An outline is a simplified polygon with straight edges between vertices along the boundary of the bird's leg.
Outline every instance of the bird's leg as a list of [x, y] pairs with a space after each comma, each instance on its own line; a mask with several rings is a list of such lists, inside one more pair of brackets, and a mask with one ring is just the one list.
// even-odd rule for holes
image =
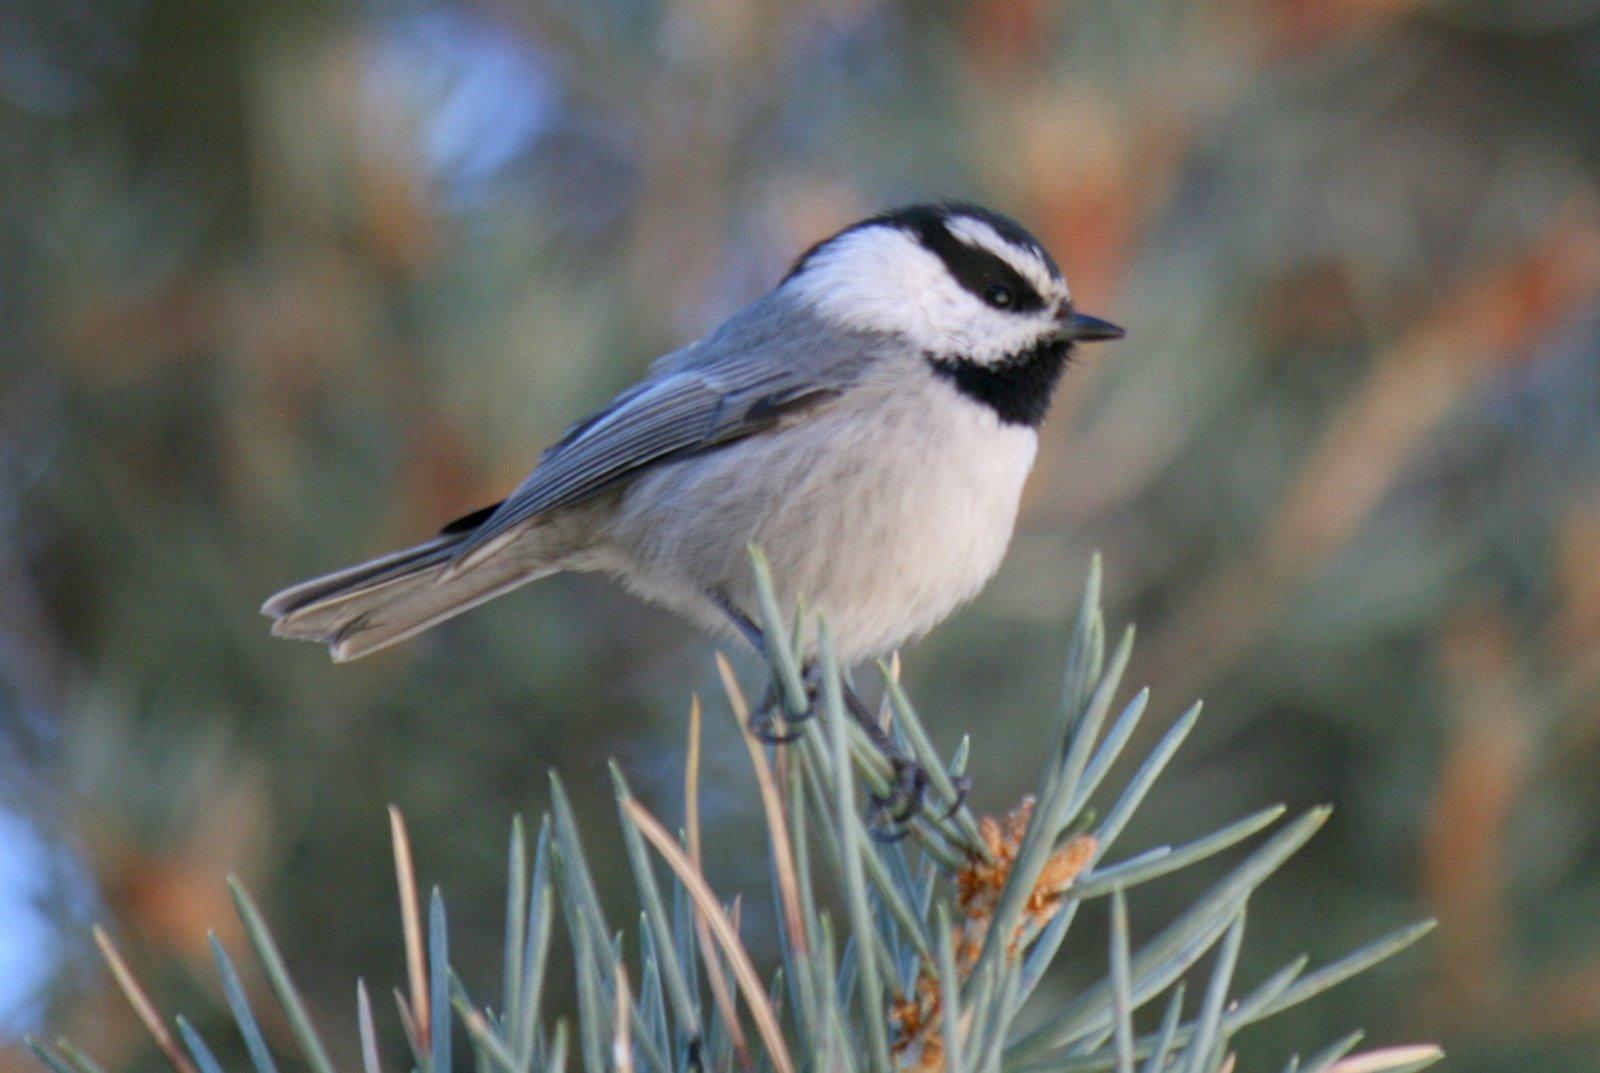
[[[774, 729], [782, 703], [779, 685], [775, 677], [747, 721], [748, 728], [753, 736], [767, 744], [784, 744], [796, 740], [801, 732], [796, 729], [781, 731]], [[770, 662], [763, 631], [746, 615], [724, 597], [713, 595], [712, 600], [757, 653]], [[815, 714], [816, 685], [808, 680], [806, 684], [807, 703], [805, 711], [799, 714], [787, 713], [787, 722], [792, 726], [806, 721]]]
[[767, 656], [764, 634], [761, 629], [750, 617], [740, 610], [728, 599], [718, 594], [711, 594], [711, 600], [735, 628], [758, 653], [765, 657]]
[[[778, 712], [783, 704], [776, 682], [768, 686], [759, 703], [750, 715], [747, 724], [749, 731], [757, 740], [769, 745], [784, 745], [798, 740], [802, 732], [797, 729], [782, 731], [774, 729], [778, 722]], [[810, 707], [802, 716], [787, 715], [786, 721], [792, 726], [810, 719]]]
[[[873, 821], [868, 829], [875, 839], [893, 843], [908, 834], [907, 822], [920, 810], [929, 781], [926, 770], [897, 746], [849, 681], [843, 681], [840, 688], [846, 708], [872, 744], [890, 764], [893, 783], [887, 795], [873, 795]], [[781, 703], [778, 682], [772, 682], [749, 720], [749, 729], [754, 737], [772, 745], [795, 741], [800, 731], [777, 732], [774, 728]], [[769, 658], [763, 631], [755, 622], [724, 597], [713, 595], [712, 600], [759, 655]], [[820, 666], [814, 661], [807, 661], [801, 673], [807, 701], [805, 714], [786, 716], [791, 726], [815, 716], [820, 685]], [[951, 811], [959, 808], [966, 794], [963, 786]]]
[[841, 683], [843, 700], [847, 709], [873, 745], [891, 766], [892, 785], [886, 794], [872, 796], [873, 819], [868, 832], [879, 842], [898, 842], [909, 833], [909, 821], [921, 808], [929, 781], [927, 773], [922, 766], [902, 751], [879, 722], [876, 716], [855, 691], [852, 684], [847, 681]]

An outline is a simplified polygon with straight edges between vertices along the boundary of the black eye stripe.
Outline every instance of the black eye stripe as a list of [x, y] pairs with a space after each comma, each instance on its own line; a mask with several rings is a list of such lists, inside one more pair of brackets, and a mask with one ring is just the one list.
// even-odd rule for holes
[[939, 257], [953, 277], [964, 289], [983, 300], [989, 287], [999, 285], [1009, 290], [1013, 299], [1008, 309], [1017, 313], [1042, 309], [1045, 303], [1037, 291], [1019, 272], [1003, 259], [989, 251], [969, 244], [955, 237], [947, 226], [948, 214], [931, 210], [924, 212], [908, 211], [901, 216], [901, 224], [914, 235], [919, 243]]
[[955, 280], [966, 290], [981, 299], [990, 286], [999, 285], [1010, 291], [1013, 299], [1010, 308], [1019, 311], [1037, 310], [1043, 307], [1044, 301], [1031, 284], [1003, 259], [985, 250], [970, 246], [951, 236], [941, 226], [937, 229], [946, 237], [918, 234], [919, 242], [939, 257]]

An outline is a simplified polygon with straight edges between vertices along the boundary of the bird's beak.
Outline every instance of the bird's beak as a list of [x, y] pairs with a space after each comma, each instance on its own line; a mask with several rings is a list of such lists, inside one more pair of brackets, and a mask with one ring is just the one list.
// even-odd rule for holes
[[1075, 342], [1109, 341], [1123, 338], [1126, 334], [1124, 329], [1105, 320], [1074, 311], [1069, 307], [1065, 307], [1056, 316], [1061, 325], [1062, 333], [1067, 340]]

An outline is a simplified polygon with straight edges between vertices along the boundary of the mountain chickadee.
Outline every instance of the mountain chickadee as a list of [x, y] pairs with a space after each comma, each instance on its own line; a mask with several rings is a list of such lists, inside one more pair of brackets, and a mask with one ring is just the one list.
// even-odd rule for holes
[[263, 604], [275, 635], [324, 642], [337, 662], [367, 655], [537, 578], [565, 570], [606, 572], [646, 599], [673, 609], [718, 632], [736, 629], [760, 645], [748, 547], [763, 548], [787, 608], [800, 597], [827, 622], [843, 666], [882, 654], [922, 634], [978, 592], [998, 567], [1012, 533], [1022, 487], [1036, 455], [1038, 426], [1076, 342], [1119, 339], [1123, 329], [1075, 310], [1059, 268], [1041, 244], [1014, 221], [984, 208], [953, 203], [912, 206], [866, 219], [805, 251], [777, 287], [689, 346], [656, 360], [643, 380], [567, 431], [509, 498], [450, 523], [429, 542], [285, 589]]

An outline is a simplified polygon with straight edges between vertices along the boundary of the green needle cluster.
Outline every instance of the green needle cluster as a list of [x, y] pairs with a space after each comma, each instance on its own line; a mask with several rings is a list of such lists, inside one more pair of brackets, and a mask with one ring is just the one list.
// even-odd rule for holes
[[[821, 672], [817, 717], [793, 724], [798, 739], [775, 747], [746, 736], [764, 814], [781, 955], [777, 966], [760, 966], [740, 938], [741, 901], [713, 891], [703, 876], [698, 814], [699, 707], [692, 712], [684, 831], [670, 832], [634, 797], [621, 770], [613, 767], [621, 839], [637, 888], [639, 917], [622, 928], [606, 919], [562, 782], [552, 774], [552, 807], [530, 839], [520, 818], [513, 820], [509, 854], [503, 979], [496, 999], [471, 994], [451, 969], [446, 904], [436, 888], [424, 908], [415, 888], [408, 837], [397, 811], [393, 829], [410, 984], [393, 996], [407, 1046], [403, 1054], [381, 1054], [368, 989], [357, 984], [360, 1070], [441, 1073], [470, 1065], [480, 1073], [734, 1073], [1217, 1073], [1235, 1068], [1242, 1031], [1351, 977], [1417, 940], [1430, 925], [1410, 924], [1316, 970], [1298, 957], [1256, 982], [1236, 974], [1250, 899], [1329, 817], [1326, 807], [1285, 819], [1283, 808], [1266, 809], [1185, 844], [1114, 856], [1119, 837], [1199, 718], [1198, 704], [1175, 721], [1117, 788], [1109, 778], [1147, 712], [1146, 691], [1118, 703], [1133, 636], [1126, 631], [1108, 651], [1096, 563], [1074, 627], [1057, 732], [1034, 793], [1004, 818], [976, 816], [957, 794], [969, 743], [947, 759], [937, 754], [893, 668], [885, 665], [884, 712], [893, 737], [929, 774], [929, 793], [899, 841], [875, 839], [863, 818], [870, 794], [888, 792], [890, 768], [847, 713], [825, 622], [815, 629]], [[212, 939], [223, 989], [254, 1073], [336, 1068], [262, 916], [245, 889], [233, 883], [237, 912], [287, 1028], [274, 1054], [241, 979], [228, 950]], [[1132, 942], [1125, 891], [1230, 851], [1239, 856], [1225, 875], [1139, 946]], [[180, 1016], [174, 1036], [108, 938], [100, 940], [116, 977], [177, 1073], [221, 1073], [213, 1048]], [[776, 699], [792, 717], [809, 705], [799, 672], [806, 622], [784, 623], [761, 557], [755, 556]], [[1299, 1073], [1419, 1070], [1441, 1057], [1430, 1045], [1350, 1055], [1357, 1033], [1288, 1068]], [[1038, 987], [1054, 960], [1069, 956], [1107, 969], [1103, 978], [1042, 1010]], [[53, 1073], [101, 1073], [98, 1066], [68, 1041], [31, 1043]], [[1069, 942], [1082, 905], [1107, 903], [1110, 950]], [[553, 1011], [545, 1000], [553, 972], [570, 977], [577, 1006]], [[727, 704], [743, 726], [749, 704], [724, 662]], [[564, 928], [571, 959], [554, 960], [553, 939]]]

